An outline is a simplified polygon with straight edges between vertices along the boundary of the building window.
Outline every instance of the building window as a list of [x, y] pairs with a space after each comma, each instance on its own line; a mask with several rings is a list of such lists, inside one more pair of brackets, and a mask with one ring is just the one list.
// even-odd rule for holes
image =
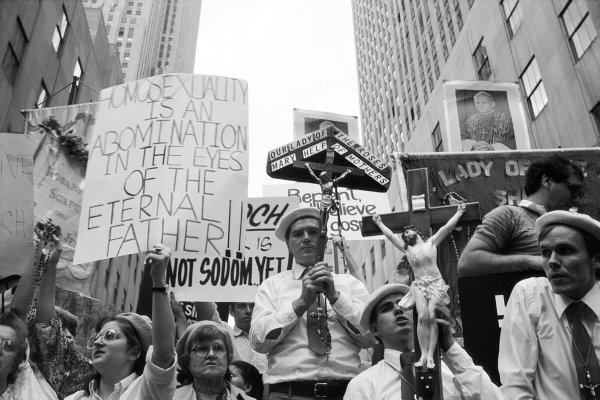
[[58, 52], [59, 48], [65, 37], [66, 31], [69, 23], [67, 17], [65, 10], [63, 6], [61, 18], [55, 27], [52, 39], [52, 43], [55, 51]]
[[486, 48], [483, 44], [483, 40], [482, 38], [478, 45], [473, 54], [473, 59], [478, 78], [480, 80], [489, 80], [491, 74], [491, 70]]
[[382, 259], [386, 257], [386, 248], [385, 241], [383, 240], [381, 240], [381, 257]]
[[123, 27], [121, 27], [119, 28], [118, 37], [122, 38], [124, 36], [124, 32], [125, 28]]
[[21, 18], [17, 17], [17, 28], [15, 32], [13, 32], [11, 40], [9, 40], [2, 61], [2, 67], [8, 79], [12, 83], [14, 83], [18, 72], [19, 67], [22, 61], [26, 46], [28, 42], [28, 39], [20, 19]]
[[564, 9], [561, 15], [563, 21], [568, 35], [570, 45], [576, 58], [579, 59], [597, 35], [592, 19], [589, 15], [589, 11], [586, 4], [585, 0], [571, 0]]
[[364, 279], [366, 280], [366, 267], [365, 263], [363, 263], [361, 268], [362, 270], [362, 274]]
[[548, 102], [548, 100], [537, 62], [534, 56], [520, 77], [523, 84], [530, 109], [534, 118], [536, 118], [544, 107]]
[[46, 86], [44, 81], [42, 79], [41, 84], [41, 88], [35, 106], [34, 104], [34, 108], [43, 108], [47, 106], [46, 102], [49, 98], [50, 94]]
[[509, 27], [511, 35], [514, 35], [519, 27], [522, 21], [522, 15], [519, 3], [519, 0], [503, 0], [502, 3], [503, 10], [506, 17], [506, 21]]
[[431, 135], [432, 139], [433, 148], [435, 152], [443, 152], [444, 150], [443, 142], [442, 138], [440, 125], [438, 121]]
[[77, 78], [71, 87], [68, 104], [74, 104], [76, 101], [80, 86], [80, 81], [83, 74], [83, 70], [82, 65], [79, 58], [78, 58], [75, 64], [73, 75], [73, 79]]
[[372, 276], [374, 276], [376, 272], [376, 265], [374, 248], [372, 247], [371, 246], [370, 253], [372, 269]]
[[593, 116], [594, 120], [596, 124], [597, 132], [600, 132], [600, 102], [599, 102], [592, 108], [591, 112]]

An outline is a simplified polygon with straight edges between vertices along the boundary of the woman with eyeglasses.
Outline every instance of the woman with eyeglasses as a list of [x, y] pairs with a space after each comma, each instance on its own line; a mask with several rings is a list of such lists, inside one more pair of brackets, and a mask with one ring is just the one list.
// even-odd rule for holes
[[[45, 276], [40, 285], [37, 306], [35, 330], [30, 336], [35, 343], [34, 349], [39, 355], [40, 369], [54, 390], [63, 398], [70, 400], [126, 400], [133, 399], [156, 400], [171, 399], [175, 389], [176, 360], [174, 354], [175, 329], [166, 283], [166, 270], [171, 251], [165, 246], [158, 245], [146, 255], [145, 265], [149, 265], [153, 285], [152, 294], [152, 322], [147, 317], [134, 313], [125, 313], [100, 321], [88, 341], [92, 357], [91, 361], [85, 357], [73, 341], [67, 340], [63, 332], [60, 320], [55, 314], [55, 289], [56, 267], [61, 247], [60, 230], [48, 220], [42, 220], [36, 226], [36, 233], [44, 243], [54, 242], [49, 248], [49, 259]], [[27, 277], [13, 300], [13, 306], [23, 314], [34, 290], [32, 283], [33, 267], [23, 275]]]
[[233, 344], [232, 339], [226, 328], [217, 322], [209, 321], [200, 321], [188, 327], [176, 345], [176, 349], [180, 370], [177, 379], [182, 385], [175, 390], [174, 400], [235, 400], [254, 399], [244, 393], [244, 391], [231, 384], [231, 374], [229, 367], [233, 358]]

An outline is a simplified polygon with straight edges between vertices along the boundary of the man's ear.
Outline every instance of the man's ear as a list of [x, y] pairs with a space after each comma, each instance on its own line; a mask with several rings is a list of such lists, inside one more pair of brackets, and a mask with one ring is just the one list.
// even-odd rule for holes
[[371, 332], [374, 336], [379, 337], [376, 323], [371, 323], [373, 324], [370, 324], [369, 328]]
[[550, 189], [553, 182], [554, 182], [552, 178], [549, 176], [544, 174], [542, 177], [542, 187], [548, 190]]
[[234, 316], [233, 313], [233, 308], [231, 304], [230, 304], [228, 308], [229, 315], [233, 317]]
[[600, 279], [600, 253], [595, 253], [597, 254], [592, 255], [591, 262], [593, 271], [596, 276], [596, 279]]

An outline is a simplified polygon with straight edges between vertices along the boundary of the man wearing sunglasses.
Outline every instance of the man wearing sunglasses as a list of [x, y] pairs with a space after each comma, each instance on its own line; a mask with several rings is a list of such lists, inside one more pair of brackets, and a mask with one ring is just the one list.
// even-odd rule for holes
[[[363, 309], [361, 324], [364, 329], [369, 329], [382, 342], [385, 349], [384, 359], [351, 380], [344, 396], [344, 400], [408, 400], [416, 398], [416, 385], [413, 367], [414, 350], [413, 310], [405, 311], [398, 303], [411, 290], [408, 286], [397, 283], [383, 285], [371, 294]], [[482, 368], [474, 364], [470, 356], [453, 339], [449, 324], [450, 314], [446, 306], [438, 306], [436, 314], [441, 336], [440, 345], [444, 353], [441, 366], [443, 393], [444, 400], [472, 399], [501, 400], [502, 396], [499, 388], [495, 386]]]
[[525, 175], [526, 180], [524, 190], [526, 197], [517, 206], [503, 205], [494, 209], [487, 214], [460, 256], [458, 267], [459, 275], [464, 276], [484, 275], [529, 270], [542, 270], [542, 260], [535, 231], [535, 221], [546, 212], [556, 210], [566, 210], [577, 205], [584, 195], [583, 174], [575, 164], [559, 156], [552, 156], [536, 161], [530, 165]]

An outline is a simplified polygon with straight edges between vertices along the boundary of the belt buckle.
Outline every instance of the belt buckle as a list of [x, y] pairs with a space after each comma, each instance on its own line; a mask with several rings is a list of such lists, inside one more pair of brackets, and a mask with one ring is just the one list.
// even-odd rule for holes
[[327, 387], [328, 383], [326, 382], [318, 382], [316, 383], [315, 383], [313, 391], [316, 398], [326, 399], [327, 397], [327, 395], [320, 394], [318, 393], [320, 385], [321, 387], [322, 385], [323, 389]]

